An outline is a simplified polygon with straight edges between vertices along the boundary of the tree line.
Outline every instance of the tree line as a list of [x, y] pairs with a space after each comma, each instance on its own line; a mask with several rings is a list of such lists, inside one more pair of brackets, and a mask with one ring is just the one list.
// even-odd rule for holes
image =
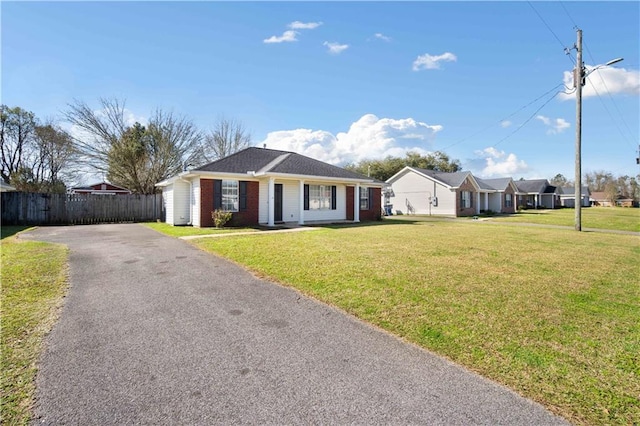
[[[53, 119], [40, 120], [31, 112], [19, 107], [0, 106], [0, 175], [4, 181], [25, 192], [65, 192], [69, 184], [77, 180], [82, 173], [92, 173], [104, 176], [110, 183], [130, 189], [135, 193], [151, 194], [156, 192], [155, 184], [179, 173], [187, 168], [194, 168], [251, 146], [251, 136], [241, 121], [221, 117], [217, 118], [209, 131], [200, 130], [189, 118], [156, 108], [144, 125], [138, 122], [129, 123], [124, 100], [100, 98], [98, 110], [81, 101], [73, 101], [62, 114], [63, 119], [74, 131], [68, 131]], [[450, 158], [445, 152], [437, 151], [426, 155], [410, 151], [403, 157], [389, 156], [383, 159], [365, 160], [347, 165], [347, 169], [384, 182], [406, 166], [445, 172], [457, 172], [462, 168], [459, 160]], [[593, 192], [604, 192], [613, 203], [619, 197], [631, 198], [635, 201], [640, 200], [640, 176], [617, 176], [605, 171], [585, 173], [583, 183]], [[551, 185], [566, 187], [574, 184], [560, 173], [550, 180]]]
[[[616, 176], [609, 172], [602, 170], [589, 172], [584, 175], [582, 184], [588, 187], [591, 192], [603, 192], [608, 201], [615, 205], [615, 201], [620, 198], [624, 198], [631, 199], [636, 202], [640, 200], [640, 174], [635, 176], [622, 175]], [[574, 186], [574, 181], [568, 179], [561, 174], [557, 174], [554, 178], [550, 179], [550, 184], [555, 186], [564, 187], [570, 187]]]
[[187, 167], [197, 167], [250, 146], [251, 135], [240, 121], [223, 117], [216, 119], [209, 131], [202, 131], [188, 118], [158, 108], [152, 112], [146, 124], [128, 122], [124, 100], [103, 98], [99, 100], [99, 109], [94, 109], [82, 101], [74, 101], [62, 114], [64, 121], [70, 125], [73, 131], [64, 130], [60, 124], [52, 119], [41, 121], [31, 112], [19, 107], [0, 106], [0, 177], [20, 191], [33, 192], [65, 192], [68, 184], [77, 180], [82, 173], [102, 174], [110, 183], [127, 188], [136, 193], [151, 194], [156, 192], [156, 183], [179, 173]]

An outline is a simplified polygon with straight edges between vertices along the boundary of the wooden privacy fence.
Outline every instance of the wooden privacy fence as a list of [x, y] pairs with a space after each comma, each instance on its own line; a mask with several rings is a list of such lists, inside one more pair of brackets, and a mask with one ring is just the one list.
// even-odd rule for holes
[[99, 195], [77, 194], [53, 194], [10, 192], [4, 192], [0, 194], [2, 225], [28, 225], [85, 224], [153, 221], [165, 219], [161, 194], [143, 195]]

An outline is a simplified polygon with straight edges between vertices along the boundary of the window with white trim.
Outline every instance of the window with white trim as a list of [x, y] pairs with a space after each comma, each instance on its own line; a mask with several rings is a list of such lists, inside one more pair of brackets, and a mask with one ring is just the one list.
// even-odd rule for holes
[[505, 196], [505, 207], [512, 207], [513, 203], [512, 198], [512, 194], [508, 193], [506, 193]]
[[461, 191], [461, 208], [464, 209], [471, 208], [472, 206], [472, 193], [469, 191]]
[[368, 210], [369, 208], [369, 189], [367, 188], [361, 187], [359, 188], [360, 192], [360, 210]]
[[309, 185], [309, 210], [327, 210], [331, 209], [332, 189], [332, 185]]
[[222, 192], [221, 190], [222, 198], [222, 210], [232, 212], [237, 212], [239, 205], [239, 186], [237, 180], [222, 180]]

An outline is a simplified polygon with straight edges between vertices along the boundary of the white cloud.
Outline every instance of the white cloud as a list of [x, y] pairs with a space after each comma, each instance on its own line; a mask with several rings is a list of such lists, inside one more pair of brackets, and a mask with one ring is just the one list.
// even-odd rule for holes
[[413, 64], [412, 71], [417, 71], [427, 69], [440, 69], [440, 62], [453, 62], [457, 61], [457, 57], [454, 53], [446, 52], [440, 55], [435, 55], [425, 54], [417, 57]]
[[396, 156], [402, 156], [409, 151], [415, 151], [425, 155], [434, 140], [436, 133], [442, 130], [442, 125], [428, 125], [410, 118], [403, 119], [379, 118], [372, 114], [366, 114], [352, 124], [347, 132], [341, 132], [336, 135], [322, 130], [300, 129], [270, 132], [265, 140], [258, 145], [266, 144], [270, 148], [292, 151], [332, 164], [342, 165], [367, 159], [374, 159], [383, 158], [389, 155]]
[[381, 33], [375, 33], [374, 36], [374, 38], [379, 39], [384, 41], [389, 42], [391, 41], [391, 37], [389, 37]]
[[547, 134], [558, 134], [562, 132], [570, 127], [570, 123], [562, 118], [551, 119], [551, 118], [541, 115], [537, 115], [536, 119], [540, 120], [544, 125], [548, 127]]
[[320, 22], [310, 22], [306, 23], [299, 21], [295, 21], [289, 24], [288, 23], [288, 28], [295, 30], [298, 29], [314, 29], [318, 27], [324, 23]]
[[515, 154], [511, 153], [508, 154], [493, 147], [489, 147], [480, 151], [476, 151], [477, 160], [472, 160], [469, 162], [473, 173], [483, 178], [500, 177], [508, 177], [525, 172], [530, 168], [523, 160], [519, 160]]
[[264, 43], [269, 44], [273, 43], [292, 42], [297, 41], [296, 37], [298, 33], [297, 31], [290, 30], [286, 30], [281, 36], [272, 36], [269, 38], [263, 40]]
[[500, 125], [502, 128], [507, 128], [511, 126], [512, 124], [512, 122], [508, 120], [505, 120], [501, 122]]
[[[582, 89], [582, 94], [583, 98], [606, 94], [607, 92], [614, 94], [640, 95], [640, 70], [629, 70], [622, 68], [608, 67], [604, 67], [595, 71], [587, 77], [586, 82]], [[563, 80], [566, 87], [573, 88], [573, 71], [564, 71]], [[568, 100], [575, 99], [575, 93], [568, 94], [562, 93], [558, 96], [563, 100]], [[587, 72], [593, 69], [593, 66], [586, 65]]]
[[335, 55], [339, 54], [345, 50], [350, 46], [346, 44], [341, 44], [334, 42], [328, 42], [326, 41], [322, 44], [328, 48], [328, 52]]

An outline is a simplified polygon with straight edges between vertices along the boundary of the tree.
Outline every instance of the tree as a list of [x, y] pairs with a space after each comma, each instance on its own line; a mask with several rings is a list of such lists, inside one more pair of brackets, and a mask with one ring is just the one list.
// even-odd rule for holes
[[182, 171], [183, 165], [190, 162], [197, 164], [202, 161], [202, 135], [190, 120], [158, 109], [151, 116], [146, 127], [139, 123], [128, 126], [124, 101], [116, 100], [100, 99], [101, 110], [95, 111], [83, 102], [77, 101], [69, 106], [69, 110], [65, 114], [68, 121], [78, 129], [79, 135], [74, 138], [74, 144], [89, 166], [95, 171], [104, 173], [112, 183], [126, 187], [137, 193], [148, 194], [156, 192], [155, 184]]
[[234, 119], [228, 119], [224, 117], [220, 117], [215, 124], [213, 130], [205, 136], [203, 156], [209, 162], [225, 157], [241, 150], [247, 148], [251, 145], [251, 136], [242, 123]]
[[70, 177], [70, 168], [75, 154], [70, 135], [51, 120], [41, 124], [34, 114], [19, 107], [12, 108], [2, 105], [0, 109], [0, 131], [2, 162], [2, 178], [21, 191], [38, 192], [63, 192], [67, 189], [63, 180]]
[[571, 182], [567, 180], [568, 179], [561, 174], [557, 174], [554, 178], [550, 180], [550, 184], [557, 187], [566, 187], [572, 184], [571, 183]]
[[1, 161], [0, 174], [5, 181], [11, 183], [11, 175], [25, 168], [25, 162], [27, 157], [31, 152], [36, 125], [36, 120], [34, 114], [19, 107], [10, 108], [5, 105], [0, 105], [0, 149]]
[[600, 192], [605, 191], [605, 187], [607, 183], [614, 180], [613, 176], [611, 173], [603, 171], [596, 171], [594, 172], [586, 173], [585, 178], [585, 182], [591, 191]]
[[458, 160], [451, 160], [449, 156], [441, 151], [439, 151], [425, 155], [421, 155], [415, 152], [408, 152], [404, 158], [389, 156], [381, 160], [364, 160], [356, 164], [347, 165], [346, 169], [354, 171], [361, 174], [385, 181], [398, 172], [406, 166], [414, 167], [444, 172], [455, 172], [460, 170], [461, 166]]
[[64, 192], [66, 189], [65, 181], [73, 179], [74, 175], [73, 165], [76, 160], [76, 152], [70, 135], [51, 120], [46, 123], [35, 128], [35, 141], [38, 155], [35, 162], [32, 163], [32, 167], [35, 178], [41, 185], [40, 189], [46, 192]]

